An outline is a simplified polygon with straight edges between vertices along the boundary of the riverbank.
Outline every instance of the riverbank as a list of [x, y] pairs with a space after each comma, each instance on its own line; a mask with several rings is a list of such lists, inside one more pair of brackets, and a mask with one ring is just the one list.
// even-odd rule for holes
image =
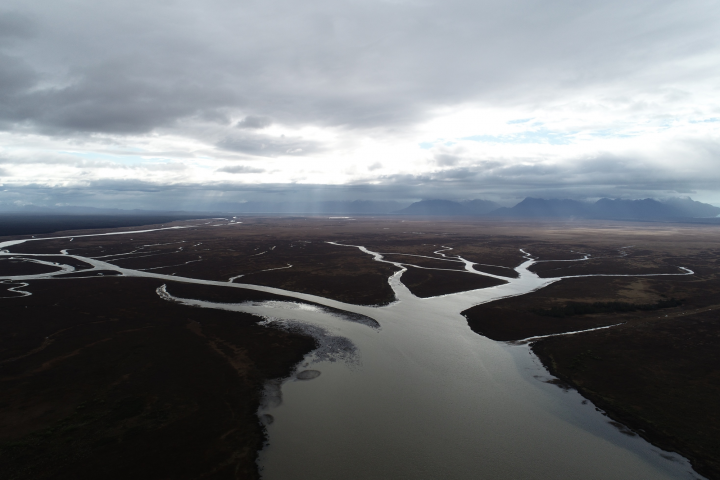
[[675, 451], [689, 459], [697, 472], [711, 479], [720, 479], [720, 418], [716, 410], [720, 397], [720, 317], [717, 308], [694, 314], [670, 316], [572, 336], [560, 336], [543, 339], [534, 343], [531, 348], [549, 372], [577, 390], [614, 420], [630, 428], [629, 435], [638, 434], [650, 442], [668, 451]]
[[660, 293], [651, 288], [657, 281], [631, 277], [625, 278], [587, 277], [559, 281], [540, 290], [522, 296], [503, 299], [490, 303], [478, 305], [462, 312], [472, 330], [479, 334], [497, 341], [515, 341], [532, 337], [550, 335], [602, 327], [640, 319], [647, 315], [635, 313], [609, 315], [605, 314], [576, 315], [556, 317], [538, 314], [545, 309], [552, 309], [570, 302], [596, 302], [621, 300], [634, 304], [653, 303], [663, 298]]
[[[720, 396], [720, 307], [717, 300], [720, 289], [720, 273], [717, 268], [720, 252], [698, 241], [695, 247], [686, 238], [670, 251], [645, 248], [636, 250], [637, 261], [619, 270], [625, 273], [637, 273], [629, 269], [646, 263], [654, 272], [681, 265], [694, 270], [694, 275], [671, 277], [588, 277], [564, 279], [536, 292], [477, 306], [462, 312], [475, 332], [495, 340], [512, 342], [535, 336], [553, 335], [613, 325], [606, 329], [571, 335], [559, 335], [537, 341], [531, 347], [547, 369], [561, 380], [561, 386], [571, 386], [608, 414], [629, 435], [637, 434], [663, 449], [677, 452], [688, 458], [699, 473], [714, 479], [720, 478], [720, 420], [716, 411]], [[663, 308], [630, 312], [547, 315], [572, 310], [563, 307], [573, 302], [588, 306], [613, 302], [622, 305], [659, 306]], [[539, 270], [588, 274], [609, 272], [599, 262], [541, 262]]]
[[[256, 415], [265, 382], [289, 375], [297, 363], [316, 346], [312, 339], [295, 333], [256, 325], [259, 318], [248, 314], [189, 308], [160, 299], [154, 291], [163, 281], [116, 277], [28, 282], [32, 295], [3, 301], [3, 321], [0, 326], [0, 475], [4, 479], [55, 479], [258, 478], [256, 459], [266, 437]], [[252, 300], [254, 292], [242, 291], [247, 294], [242, 300]], [[191, 293], [192, 287], [181, 285], [184, 292]]]

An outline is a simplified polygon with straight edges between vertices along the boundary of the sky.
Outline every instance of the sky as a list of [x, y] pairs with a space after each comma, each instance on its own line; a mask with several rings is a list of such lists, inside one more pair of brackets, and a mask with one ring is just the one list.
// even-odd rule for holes
[[510, 206], [525, 197], [586, 199], [687, 196], [720, 206], [720, 2], [709, 0], [501, 0], [311, 0], [95, 1], [73, 0], [4, 0], [0, 8], [0, 205], [75, 205], [129, 208], [198, 210], [219, 202], [337, 200], [489, 199]]

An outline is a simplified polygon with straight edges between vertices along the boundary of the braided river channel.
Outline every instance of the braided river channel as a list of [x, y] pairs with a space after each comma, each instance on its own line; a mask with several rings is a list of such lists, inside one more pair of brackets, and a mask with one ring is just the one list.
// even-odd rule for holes
[[[221, 304], [173, 297], [163, 286], [157, 290], [162, 298], [192, 306], [245, 312], [261, 316], [268, 327], [303, 331], [316, 338], [319, 348], [307, 356], [290, 377], [268, 383], [258, 418], [267, 426], [268, 443], [260, 454], [261, 475], [265, 480], [466, 479], [702, 479], [682, 456], [659, 449], [626, 429], [615, 427], [601, 411], [573, 390], [558, 388], [525, 342], [499, 343], [472, 332], [461, 312], [477, 304], [529, 293], [558, 281], [572, 281], [570, 277], [541, 278], [527, 269], [536, 261], [528, 251], [514, 278], [497, 276], [474, 270], [472, 262], [453, 255], [449, 248], [436, 252], [437, 257], [465, 264], [465, 270], [508, 282], [494, 287], [429, 298], [416, 298], [402, 282], [403, 265], [397, 262], [398, 272], [388, 279], [397, 300], [386, 307], [359, 306], [279, 289], [232, 282], [211, 281], [122, 268], [101, 260], [61, 252], [52, 255], [55, 263], [59, 254], [88, 263], [96, 270], [111, 270], [128, 277], [148, 277], [170, 281], [239, 288], [285, 295], [295, 300]], [[21, 293], [24, 280], [48, 279], [65, 273], [73, 267], [57, 265], [58, 272], [0, 278]], [[41, 238], [0, 243], [0, 255], [40, 263], [48, 255], [12, 254], [12, 246]], [[386, 261], [381, 254], [350, 244], [379, 261]], [[690, 270], [680, 268], [678, 275], [692, 275]], [[115, 233], [141, 235], [143, 231]]]

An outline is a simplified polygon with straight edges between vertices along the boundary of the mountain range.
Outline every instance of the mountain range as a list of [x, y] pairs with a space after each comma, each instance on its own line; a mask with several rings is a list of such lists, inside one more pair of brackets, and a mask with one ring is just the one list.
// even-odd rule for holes
[[408, 215], [418, 215], [433, 216], [437, 215], [446, 216], [465, 216], [486, 215], [501, 208], [500, 204], [490, 201], [477, 199], [468, 201], [458, 202], [447, 200], [433, 199], [416, 202], [405, 208], [393, 213]]
[[593, 203], [567, 199], [545, 199], [528, 197], [513, 207], [503, 207], [491, 201], [479, 200], [460, 202], [445, 200], [423, 200], [395, 213], [406, 215], [419, 215], [468, 216], [485, 215], [495, 217], [560, 218], [615, 219], [630, 220], [651, 220], [701, 218], [712, 218], [720, 216], [720, 208], [688, 198], [676, 198], [660, 201], [654, 199], [630, 200], [603, 198]]
[[366, 200], [301, 202], [238, 202], [216, 203], [194, 211], [166, 211], [132, 210], [70, 206], [45, 207], [29, 205], [0, 205], [0, 215], [32, 217], [40, 215], [91, 216], [180, 216], [185, 218], [200, 217], [210, 215], [246, 214], [295, 215], [386, 215], [451, 216], [475, 216], [533, 218], [576, 218], [599, 219], [640, 220], [644, 221], [703, 219], [713, 223], [720, 220], [720, 208], [687, 198], [627, 200], [603, 198], [595, 202], [590, 202], [566, 199], [545, 199], [528, 197], [512, 207], [504, 207], [492, 201], [479, 199], [463, 201], [436, 199], [424, 200], [410, 204], [393, 201], [370, 201]]

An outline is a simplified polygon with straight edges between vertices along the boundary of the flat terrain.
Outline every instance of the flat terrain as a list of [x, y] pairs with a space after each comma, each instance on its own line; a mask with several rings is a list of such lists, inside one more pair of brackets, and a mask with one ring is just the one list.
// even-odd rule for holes
[[57, 215], [22, 213], [0, 213], [0, 236], [31, 234], [47, 234], [61, 230], [91, 229], [124, 227], [142, 225], [153, 225], [185, 219], [195, 219], [198, 215], [156, 214], [135, 215], [129, 214], [107, 215], [73, 215], [69, 214]]
[[[74, 238], [24, 243], [8, 248], [16, 259], [0, 259], [0, 275], [34, 274], [54, 268], [17, 260], [24, 252], [53, 254], [46, 261], [60, 262], [59, 251], [100, 259], [120, 267], [202, 279], [271, 286], [357, 304], [384, 305], [396, 300], [387, 280], [400, 267], [376, 261], [352, 245], [362, 245], [407, 268], [401, 279], [416, 296], [427, 297], [498, 285], [504, 280], [467, 273], [456, 254], [475, 263], [474, 269], [513, 279], [527, 252], [539, 261], [530, 270], [545, 278], [568, 277], [536, 292], [474, 307], [463, 312], [474, 332], [501, 342], [607, 326], [611, 328], [538, 340], [532, 348], [550, 370], [621, 422], [653, 442], [688, 456], [700, 473], [720, 479], [720, 420], [714, 410], [720, 397], [720, 226], [704, 225], [588, 221], [548, 223], [473, 219], [429, 220], [396, 217], [345, 219], [236, 217], [225, 220], [179, 221], [163, 225], [184, 228], [118, 236], [80, 237], [93, 231], [66, 232]], [[74, 262], [77, 271], [59, 279], [7, 284], [32, 293], [3, 292], [0, 350], [0, 478], [255, 478], [255, 455], [264, 438], [256, 414], [264, 381], [288, 375], [315, 342], [297, 334], [258, 326], [256, 316], [191, 308], [161, 300], [154, 291], [163, 281], [117, 277], [112, 271], [84, 273], [85, 264]], [[179, 297], [231, 302], [272, 298], [258, 292], [170, 283], [167, 290]], [[693, 275], [679, 275], [681, 266], [693, 270]]]
[[[0, 341], [0, 479], [190, 478], [258, 478], [254, 460], [265, 439], [256, 414], [265, 380], [284, 377], [314, 346], [313, 340], [287, 331], [256, 327], [257, 318], [246, 314], [188, 308], [159, 299], [154, 290], [163, 282], [142, 279], [102, 278], [65, 281], [33, 281], [28, 288], [34, 295], [3, 303]], [[199, 295], [190, 285], [168, 285], [170, 290], [190, 296]]]

